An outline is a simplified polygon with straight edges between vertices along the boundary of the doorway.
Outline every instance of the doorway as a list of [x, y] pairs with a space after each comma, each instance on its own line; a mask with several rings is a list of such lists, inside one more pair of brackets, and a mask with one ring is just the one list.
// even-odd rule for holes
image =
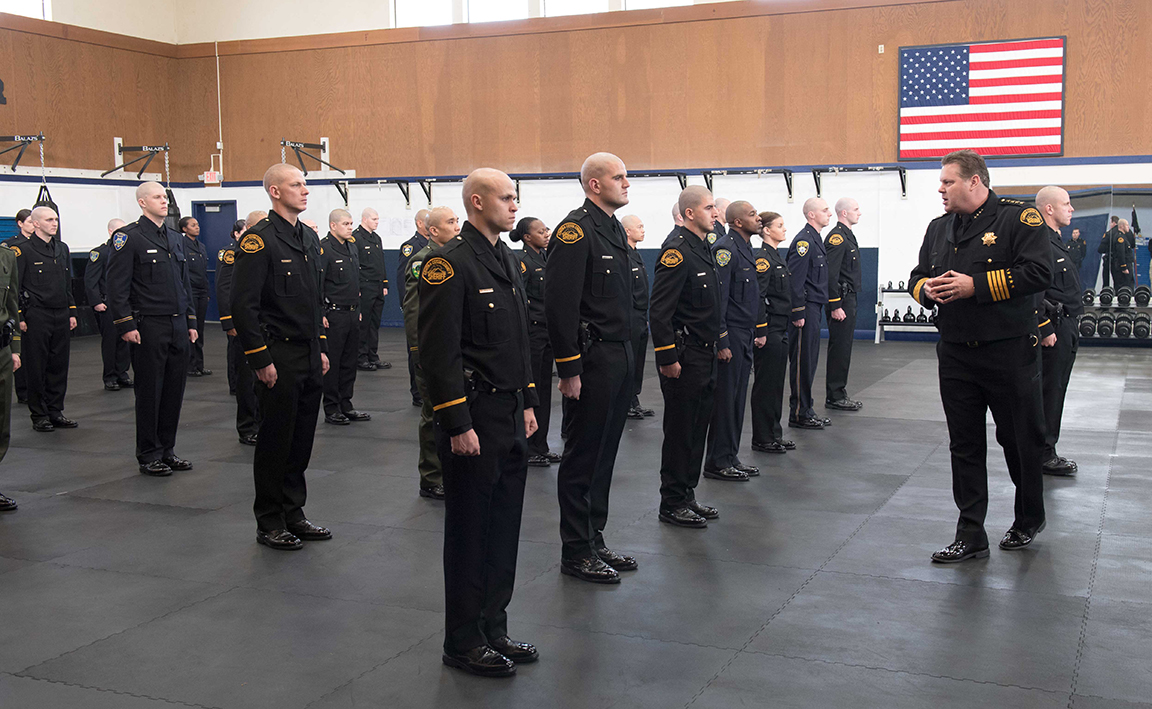
[[232, 226], [237, 219], [236, 201], [212, 201], [210, 202], [192, 202], [192, 215], [199, 223], [201, 230], [200, 238], [205, 247], [208, 257], [208, 278], [210, 297], [206, 320], [219, 321], [215, 282], [219, 251], [230, 244]]

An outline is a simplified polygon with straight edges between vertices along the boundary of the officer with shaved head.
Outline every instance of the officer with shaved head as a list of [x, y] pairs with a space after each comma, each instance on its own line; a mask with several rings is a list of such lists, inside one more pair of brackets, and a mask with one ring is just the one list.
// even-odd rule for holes
[[356, 366], [360, 337], [360, 322], [363, 315], [359, 310], [360, 295], [359, 284], [360, 264], [352, 216], [346, 209], [338, 208], [330, 212], [328, 234], [321, 242], [321, 260], [324, 273], [323, 285], [324, 319], [329, 359], [331, 367], [324, 377], [323, 403], [326, 422], [335, 426], [371, 420], [370, 414], [358, 411], [351, 405], [357, 370]]
[[107, 223], [108, 240], [90, 251], [89, 260], [84, 272], [84, 284], [87, 301], [93, 310], [101, 336], [101, 349], [103, 368], [103, 387], [110, 392], [134, 385], [127, 373], [130, 363], [130, 345], [119, 337], [107, 306], [106, 268], [112, 251], [112, 235], [126, 224], [122, 219], [114, 218]]
[[379, 331], [385, 297], [388, 293], [389, 283], [386, 272], [384, 251], [381, 238], [376, 232], [380, 219], [378, 212], [370, 206], [362, 211], [360, 224], [353, 233], [360, 259], [360, 311], [359, 348], [357, 360], [358, 368], [365, 371], [391, 368], [391, 363], [380, 360], [378, 353]]
[[804, 202], [803, 211], [807, 223], [792, 241], [787, 254], [787, 263], [791, 276], [792, 298], [792, 312], [789, 330], [790, 364], [790, 393], [789, 426], [797, 428], [819, 430], [832, 424], [830, 420], [817, 416], [813, 407], [812, 386], [818, 361], [822, 310], [828, 298], [828, 275], [825, 250], [820, 231], [827, 226], [832, 216], [825, 199], [814, 197]]
[[858, 411], [864, 406], [861, 402], [847, 398], [847, 387], [857, 313], [857, 296], [862, 286], [862, 273], [859, 246], [853, 228], [860, 220], [861, 212], [857, 199], [841, 198], [835, 204], [837, 223], [823, 240], [826, 253], [828, 291], [827, 316], [829, 336], [826, 376], [826, 408], [848, 411]]

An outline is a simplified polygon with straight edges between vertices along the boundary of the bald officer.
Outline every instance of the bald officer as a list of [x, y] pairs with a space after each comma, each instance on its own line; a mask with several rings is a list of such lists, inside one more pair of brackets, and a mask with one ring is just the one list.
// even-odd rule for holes
[[323, 285], [324, 319], [329, 359], [332, 366], [323, 381], [324, 391], [323, 400], [325, 419], [328, 424], [341, 425], [371, 420], [370, 414], [355, 410], [351, 402], [356, 378], [356, 359], [359, 341], [359, 325], [362, 313], [358, 312], [359, 290], [359, 255], [353, 232], [353, 218], [346, 209], [335, 209], [329, 214], [329, 233], [321, 242], [321, 261], [324, 272]]
[[112, 235], [126, 224], [122, 219], [114, 218], [107, 223], [108, 241], [97, 246], [90, 252], [89, 260], [84, 273], [85, 292], [88, 303], [93, 309], [101, 337], [101, 350], [103, 369], [102, 378], [105, 390], [118, 391], [123, 388], [132, 387], [133, 383], [128, 376], [128, 370], [130, 363], [130, 345], [119, 337], [107, 306], [107, 290], [106, 269], [112, 249]]
[[360, 310], [361, 314], [357, 368], [366, 371], [391, 368], [391, 363], [380, 360], [378, 355], [379, 331], [385, 297], [388, 293], [389, 282], [386, 274], [385, 257], [381, 238], [376, 232], [380, 218], [375, 209], [367, 208], [362, 211], [361, 225], [353, 232], [360, 256]]
[[826, 408], [848, 411], [857, 411], [863, 407], [863, 403], [847, 398], [847, 386], [856, 322], [857, 296], [862, 286], [862, 274], [859, 245], [852, 229], [860, 221], [861, 213], [857, 199], [842, 198], [836, 202], [837, 223], [825, 238], [824, 244], [827, 256], [828, 292], [827, 314], [829, 334], [826, 376]]
[[[416, 231], [414, 235], [401, 244], [396, 275], [396, 283], [398, 288], [403, 288], [412, 257], [418, 252], [428, 245], [429, 239], [428, 221], [431, 211], [427, 209], [420, 209], [414, 217]], [[410, 391], [413, 406], [421, 405], [421, 396], [416, 380], [414, 357], [410, 349], [408, 356], [408, 368], [410, 380]]]
[[828, 298], [828, 276], [824, 246], [820, 231], [827, 226], [831, 218], [831, 211], [823, 198], [814, 197], [807, 200], [803, 208], [806, 224], [793, 240], [788, 250], [786, 259], [791, 276], [792, 298], [792, 314], [789, 328], [790, 366], [790, 396], [789, 423], [791, 427], [820, 430], [831, 423], [828, 419], [817, 417], [813, 406], [812, 387], [819, 356], [820, 330], [822, 309]]

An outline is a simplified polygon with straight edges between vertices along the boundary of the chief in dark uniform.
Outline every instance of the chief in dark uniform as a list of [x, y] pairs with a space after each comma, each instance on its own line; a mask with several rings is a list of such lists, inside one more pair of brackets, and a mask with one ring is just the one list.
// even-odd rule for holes
[[760, 218], [754, 207], [746, 201], [729, 202], [727, 220], [729, 232], [718, 238], [712, 249], [720, 281], [719, 338], [717, 346], [721, 355], [718, 366], [715, 400], [708, 429], [704, 476], [712, 479], [742, 481], [760, 474], [756, 467], [742, 463], [739, 458], [740, 441], [748, 397], [748, 384], [753, 364], [754, 349], [764, 346], [766, 334], [757, 327], [762, 321], [762, 304], [757, 277], [756, 260], [751, 244], [751, 236], [759, 234], [761, 226]]
[[273, 549], [290, 550], [302, 548], [302, 542], [330, 539], [332, 532], [309, 521], [305, 515], [306, 490], [305, 473], [311, 457], [322, 392], [322, 378], [329, 368], [323, 320], [321, 247], [316, 233], [299, 220], [299, 214], [307, 208], [308, 191], [303, 173], [288, 164], [276, 164], [267, 170], [262, 181], [273, 205], [268, 218], [253, 225], [238, 243], [232, 285], [232, 317], [242, 349], [258, 380], [256, 389], [262, 417], [254, 453], [256, 541]]
[[730, 351], [717, 353], [717, 342], [720, 338], [720, 281], [707, 238], [713, 226], [716, 210], [711, 193], [703, 187], [691, 186], [682, 191], [679, 202], [685, 221], [680, 233], [662, 252], [656, 268], [649, 314], [653, 344], [664, 402], [659, 520], [678, 526], [702, 528], [720, 515], [716, 509], [699, 503], [694, 496], [703, 463], [708, 425], [713, 406], [717, 374], [717, 359], [730, 359]]
[[[17, 212], [15, 219], [19, 233], [3, 242], [17, 253], [24, 247], [27, 240], [33, 237], [35, 228], [31, 218], [31, 209], [22, 209]], [[26, 369], [22, 367], [17, 367], [14, 373], [14, 386], [16, 393], [17, 404], [27, 404], [27, 392]], [[15, 336], [19, 339], [19, 333]]]
[[760, 320], [757, 326], [757, 335], [765, 337], [765, 345], [754, 350], [754, 366], [755, 376], [751, 396], [752, 434], [752, 450], [781, 454], [796, 447], [793, 441], [784, 439], [781, 421], [785, 375], [787, 370], [789, 351], [787, 334], [791, 315], [791, 290], [790, 275], [784, 257], [778, 250], [786, 235], [786, 231], [782, 216], [774, 212], [760, 212], [763, 243], [755, 261], [762, 303]]
[[[216, 274], [216, 291], [220, 321], [228, 341], [228, 369], [237, 407], [236, 424], [239, 443], [255, 447], [260, 421], [259, 408], [254, 387], [255, 375], [245, 359], [242, 347], [238, 340], [231, 313], [232, 291], [232, 279], [236, 254], [236, 242], [248, 226], [244, 220], [238, 220], [232, 227], [232, 242], [217, 254], [218, 262]], [[249, 219], [253, 225], [267, 216], [263, 211], [250, 214]]]
[[1036, 207], [1044, 220], [1051, 251], [1052, 283], [1044, 293], [1039, 318], [1043, 377], [1042, 385], [1045, 424], [1043, 472], [1054, 475], [1074, 475], [1079, 468], [1075, 462], [1056, 454], [1056, 445], [1059, 439], [1065, 396], [1079, 344], [1078, 320], [1084, 311], [1078, 268], [1073, 260], [1071, 246], [1062, 241], [1060, 229], [1070, 225], [1073, 209], [1067, 191], [1055, 186], [1041, 188], [1036, 197]]
[[1014, 200], [1001, 200], [988, 187], [988, 171], [982, 157], [967, 149], [948, 154], [942, 161], [940, 188], [946, 214], [930, 222], [908, 290], [924, 308], [939, 307], [936, 323], [942, 337], [937, 346], [941, 397], [949, 429], [954, 497], [960, 512], [954, 543], [932, 555], [934, 561], [948, 564], [988, 555], [988, 538], [984, 528], [988, 497], [986, 415], [991, 410], [1010, 476], [1016, 486], [1015, 519], [999, 546], [1012, 551], [1029, 545], [1044, 525], [1043, 480], [1044, 415], [1041, 388], [1041, 361], [1037, 323], [1037, 296], [1048, 288], [1052, 279], [1051, 249], [1040, 212]]
[[72, 294], [70, 253], [66, 245], [55, 237], [58, 230], [58, 216], [50, 207], [36, 207], [29, 218], [36, 227], [33, 236], [16, 249], [19, 274], [24, 362], [27, 370], [28, 404], [34, 431], [49, 432], [57, 428], [76, 428], [77, 424], [63, 415], [69, 365], [70, 331], [77, 326], [75, 301]]
[[[406, 282], [406, 275], [410, 269], [411, 261], [415, 254], [427, 246], [429, 241], [429, 231], [427, 225], [431, 210], [421, 208], [414, 217], [416, 233], [400, 245], [396, 281], [398, 289]], [[413, 407], [422, 405], [421, 396], [416, 380], [414, 351], [410, 349], [408, 353], [408, 368], [410, 380], [410, 391]]]
[[352, 401], [357, 370], [356, 366], [360, 332], [359, 325], [362, 314], [357, 310], [360, 299], [359, 282], [360, 267], [357, 245], [354, 236], [352, 215], [345, 209], [335, 209], [329, 215], [329, 233], [321, 242], [321, 260], [323, 271], [322, 294], [325, 310], [323, 322], [327, 337], [327, 349], [331, 366], [323, 379], [323, 403], [326, 423], [338, 425], [347, 425], [355, 421], [369, 421], [370, 414], [355, 410]]
[[420, 362], [435, 413], [437, 443], [444, 476], [445, 500], [444, 564], [446, 622], [443, 663], [484, 677], [514, 675], [516, 663], [535, 662], [539, 656], [534, 646], [509, 640], [506, 609], [513, 593], [527, 463], [527, 439], [536, 429], [537, 390], [533, 385], [526, 302], [517, 260], [499, 235], [515, 226], [516, 188], [504, 172], [481, 168], [465, 179], [463, 193], [468, 219], [459, 235], [422, 264], [418, 321]]
[[539, 404], [536, 408], [537, 429], [528, 440], [528, 466], [545, 467], [561, 462], [561, 456], [550, 451], [548, 440], [551, 404], [552, 374], [555, 365], [546, 321], [544, 284], [550, 231], [544, 222], [534, 217], [521, 218], [508, 237], [514, 242], [521, 241], [525, 244], [519, 254], [519, 266], [527, 299], [529, 340], [531, 348], [533, 381], [535, 382]]
[[545, 311], [559, 378], [559, 390], [568, 399], [564, 422], [568, 434], [557, 477], [562, 547], [561, 573], [584, 580], [600, 583], [619, 583], [618, 571], [638, 568], [635, 559], [609, 550], [602, 534], [607, 520], [609, 493], [617, 451], [634, 389], [633, 315], [634, 301], [627, 237], [614, 212], [628, 203], [626, 166], [617, 156], [600, 152], [584, 160], [580, 178], [586, 197], [584, 205], [570, 213], [552, 234], [546, 268]]
[[831, 423], [828, 419], [817, 416], [813, 407], [812, 387], [819, 356], [821, 311], [828, 298], [828, 273], [824, 245], [820, 232], [830, 222], [831, 212], [823, 198], [814, 197], [807, 200], [803, 208], [807, 223], [792, 241], [787, 253], [787, 264], [791, 275], [792, 299], [792, 314], [789, 328], [790, 392], [789, 427], [820, 430]]
[[191, 217], [183, 217], [179, 223], [179, 229], [187, 239], [183, 242], [196, 317], [197, 338], [190, 348], [189, 376], [196, 377], [211, 375], [212, 371], [204, 368], [204, 327], [209, 301], [208, 264], [208, 255], [205, 247], [200, 240], [200, 226], [197, 220]]
[[647, 268], [638, 247], [645, 237], [645, 226], [637, 215], [627, 215], [621, 220], [630, 249], [630, 268], [632, 276], [633, 300], [632, 342], [635, 366], [635, 388], [628, 414], [629, 418], [637, 419], [655, 416], [655, 410], [641, 406], [639, 395], [642, 390], [647, 347], [649, 338], [648, 313], [650, 298]]
[[[21, 368], [20, 349], [21, 341], [16, 323], [19, 318], [18, 293], [18, 271], [15, 252], [5, 244], [0, 246], [0, 462], [6, 457], [10, 440], [12, 395], [13, 381], [12, 372]], [[17, 502], [0, 493], [0, 511], [15, 511], [18, 506]]]
[[863, 407], [863, 403], [847, 398], [847, 386], [857, 315], [857, 295], [862, 287], [862, 277], [859, 245], [852, 229], [859, 221], [861, 214], [857, 199], [841, 198], [835, 206], [838, 221], [825, 239], [828, 280], [828, 312], [827, 321], [829, 333], [826, 373], [826, 408], [848, 411], [857, 411]]
[[116, 391], [133, 385], [128, 373], [131, 357], [129, 343], [120, 338], [107, 305], [106, 270], [112, 249], [111, 236], [125, 224], [124, 220], [116, 218], [108, 223], [109, 241], [95, 247], [89, 254], [89, 261], [84, 272], [84, 283], [87, 302], [92, 308], [101, 336], [101, 351], [103, 368], [102, 377], [104, 388], [109, 391]]
[[106, 273], [108, 305], [121, 338], [132, 344], [132, 362], [135, 375], [136, 455], [142, 474], [167, 477], [174, 471], [192, 470], [192, 463], [177, 457], [174, 450], [189, 361], [189, 345], [196, 340], [195, 316], [182, 236], [164, 225], [169, 201], [163, 186], [155, 182], [145, 182], [136, 189], [136, 198], [144, 214], [137, 222], [127, 225], [113, 235], [113, 248]]
[[1069, 254], [1078, 273], [1086, 256], [1087, 246], [1086, 241], [1082, 238], [1078, 228], [1074, 228], [1071, 233], [1071, 237], [1068, 243]]
[[360, 312], [363, 317], [360, 322], [359, 348], [357, 365], [359, 369], [367, 371], [391, 368], [391, 363], [380, 360], [378, 355], [379, 331], [385, 297], [388, 293], [389, 281], [386, 273], [385, 256], [381, 237], [376, 232], [380, 217], [373, 208], [367, 208], [363, 210], [361, 224], [353, 233], [360, 257]]

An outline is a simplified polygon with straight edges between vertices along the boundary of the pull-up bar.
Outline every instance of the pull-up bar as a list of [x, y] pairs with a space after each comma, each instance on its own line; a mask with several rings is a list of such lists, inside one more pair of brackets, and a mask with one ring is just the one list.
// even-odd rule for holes
[[15, 172], [28, 146], [34, 142], [39, 142], [41, 149], [41, 158], [43, 164], [43, 146], [45, 138], [42, 132], [36, 135], [24, 135], [0, 136], [0, 143], [5, 143], [12, 142], [17, 144], [0, 151], [0, 156], [18, 148], [19, 151], [11, 167], [11, 171]]
[[165, 153], [166, 174], [168, 161], [169, 146], [166, 142], [164, 145], [160, 145], [150, 146], [146, 145], [140, 146], [126, 146], [120, 145], [117, 149], [119, 154], [142, 152], [144, 154], [138, 157], [117, 166], [101, 174], [102, 178], [112, 173], [130, 166], [144, 159], [144, 164], [137, 174], [137, 179], [142, 179], [144, 173], [147, 169], [152, 161], [158, 153]]
[[305, 152], [305, 148], [314, 150], [327, 151], [327, 146], [324, 142], [320, 143], [309, 143], [282, 139], [280, 143], [282, 147], [282, 162], [286, 162], [286, 149], [290, 148], [294, 151], [302, 173], [307, 177], [308, 171], [304, 163], [303, 157], [308, 157], [338, 172], [342, 175], [348, 174], [345, 171], [335, 166], [318, 156], [311, 153]]

